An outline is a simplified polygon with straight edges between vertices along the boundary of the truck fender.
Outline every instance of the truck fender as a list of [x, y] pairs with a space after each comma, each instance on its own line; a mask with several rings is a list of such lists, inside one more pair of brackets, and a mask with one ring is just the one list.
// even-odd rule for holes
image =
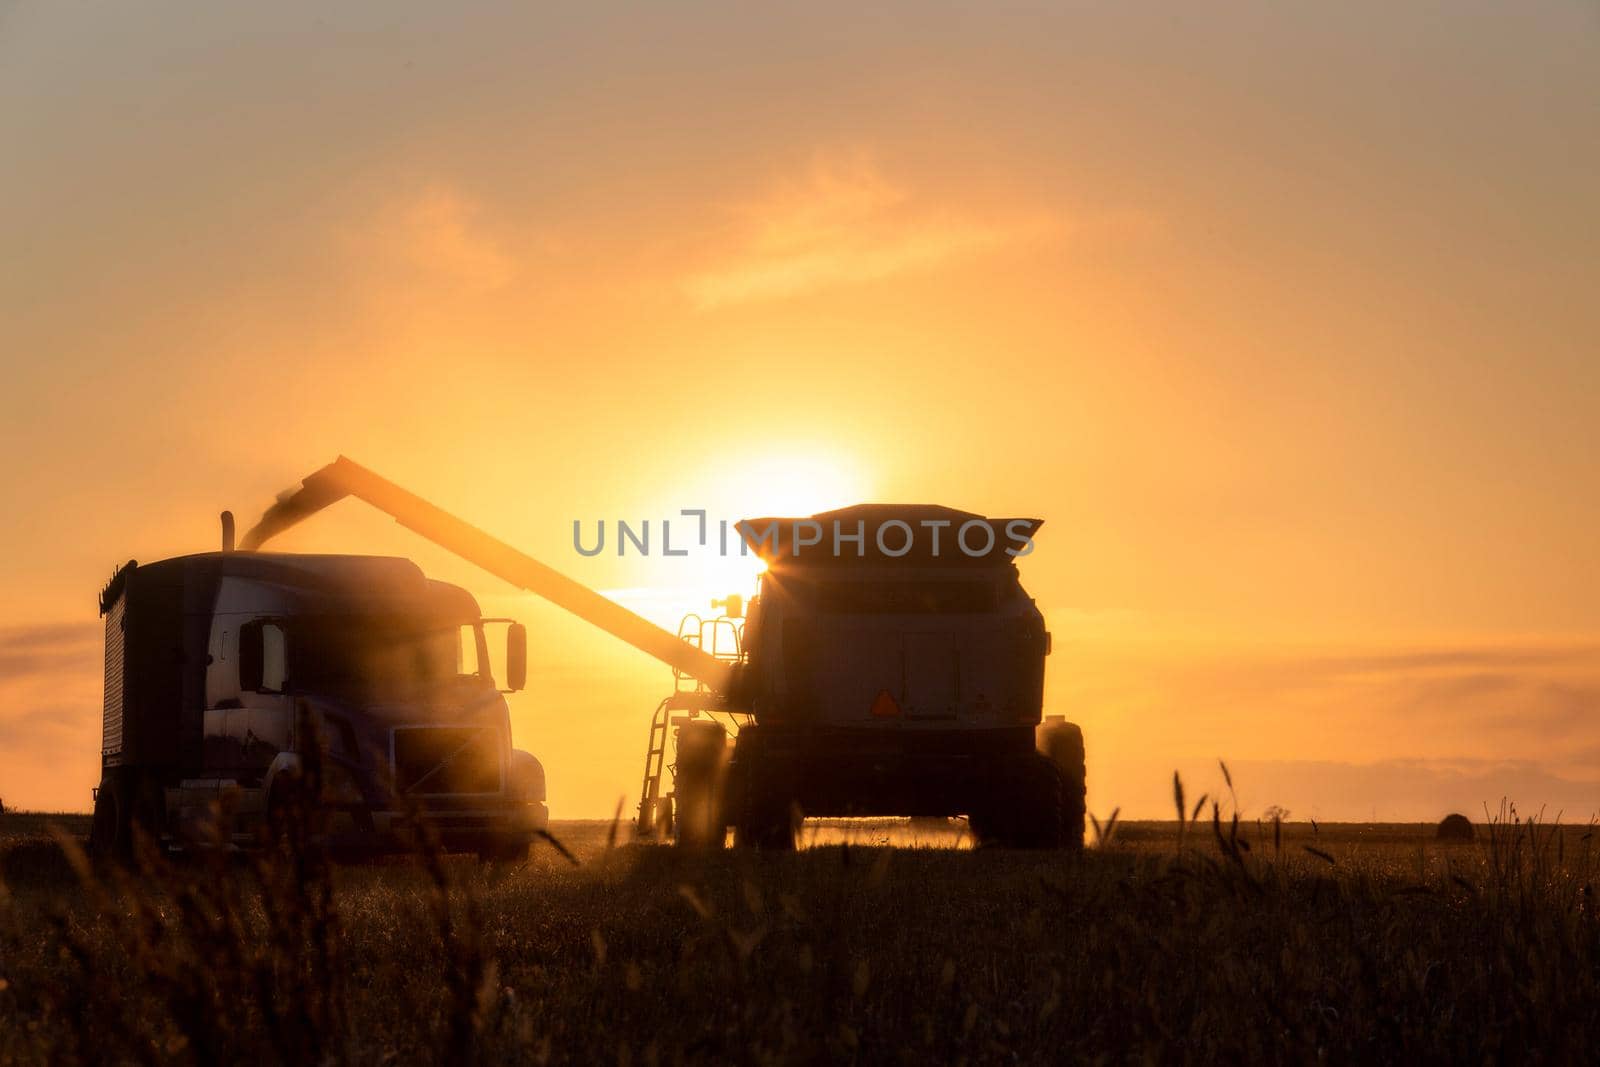
[[541, 762], [530, 753], [519, 749], [511, 749], [507, 762], [507, 791], [531, 801], [543, 802], [547, 799], [545, 773]]
[[263, 777], [261, 793], [263, 811], [265, 808], [267, 798], [271, 796], [274, 782], [281, 776], [298, 776], [302, 771], [301, 759], [298, 753], [290, 751], [278, 752]]

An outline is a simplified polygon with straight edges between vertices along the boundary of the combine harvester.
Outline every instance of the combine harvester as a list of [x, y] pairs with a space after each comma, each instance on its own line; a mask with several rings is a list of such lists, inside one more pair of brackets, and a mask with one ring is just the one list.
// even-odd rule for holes
[[[799, 519], [756, 519], [738, 524], [741, 536], [768, 564], [746, 619], [741, 598], [728, 597], [721, 618], [688, 617], [675, 635], [342, 456], [280, 499], [242, 541], [247, 551], [346, 496], [359, 498], [420, 535], [524, 590], [537, 594], [672, 667], [677, 683], [652, 720], [638, 823], [640, 837], [671, 832], [682, 846], [721, 847], [731, 827], [736, 845], [792, 849], [800, 819], [807, 816], [968, 816], [979, 843], [1038, 848], [1081, 848], [1084, 828], [1084, 753], [1081, 731], [1057, 717], [1041, 725], [1044, 666], [1050, 643], [1041, 614], [1021, 587], [1006, 536], [1031, 538], [1039, 521], [988, 519], [942, 507], [866, 505]], [[839, 555], [827, 538], [799, 537], [797, 530], [830, 529], [835, 521], [852, 531], [880, 525], [988, 526], [987, 548], [977, 555], [912, 544], [893, 554], [870, 534]]]

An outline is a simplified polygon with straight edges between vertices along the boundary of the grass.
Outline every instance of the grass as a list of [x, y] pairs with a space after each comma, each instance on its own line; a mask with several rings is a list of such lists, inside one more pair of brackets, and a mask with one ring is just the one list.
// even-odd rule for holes
[[960, 849], [956, 831], [909, 832], [902, 824], [833, 824], [810, 829], [799, 853], [685, 855], [660, 846], [614, 844], [608, 823], [557, 825], [577, 864], [544, 847], [519, 868], [481, 868], [473, 861], [431, 856], [360, 866], [330, 866], [306, 849], [263, 860], [173, 865], [151, 859], [139, 877], [92, 873], [75, 853], [82, 820], [63, 820], [64, 837], [50, 837], [40, 816], [6, 815], [0, 823], [0, 1062], [472, 1062], [1059, 1062], [1063, 1060], [1579, 1060], [1600, 1044], [1600, 931], [1592, 898], [1596, 864], [1590, 827], [1559, 829], [1506, 812], [1471, 845], [1436, 845], [1431, 827], [1239, 823], [1199, 804], [1181, 823], [1121, 823], [1083, 856]]

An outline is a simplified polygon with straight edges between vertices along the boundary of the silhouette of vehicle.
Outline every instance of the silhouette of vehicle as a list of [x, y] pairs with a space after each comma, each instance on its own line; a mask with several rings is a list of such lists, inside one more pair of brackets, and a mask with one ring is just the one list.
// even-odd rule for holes
[[[692, 618], [686, 637], [728, 649], [741, 668], [732, 701], [699, 703], [710, 694], [677, 692], [658, 713], [640, 810], [642, 827], [661, 820], [663, 809], [651, 780], [661, 719], [684, 707], [692, 716], [678, 724], [672, 817], [680, 839], [715, 844], [729, 825], [739, 842], [769, 848], [791, 848], [800, 816], [967, 816], [978, 841], [1024, 847], [1079, 847], [1084, 833], [1084, 763], [1081, 731], [1059, 718], [1040, 724], [1048, 637], [1041, 614], [1020, 585], [1013, 546], [1000, 531], [1031, 539], [1037, 520], [993, 519], [938, 506], [863, 505], [806, 517], [745, 520], [738, 531], [767, 565], [736, 642], [720, 636], [738, 613], [703, 622]], [[983, 530], [972, 551], [957, 549], [957, 530]], [[725, 769], [718, 765], [728, 725], [737, 733]], [[706, 711], [734, 711], [730, 724], [691, 717]], [[933, 529], [945, 530], [944, 552], [927, 535]]]
[[[319, 835], [336, 848], [395, 849], [430, 834], [441, 846], [500, 860], [525, 854], [532, 837], [547, 826], [543, 769], [533, 755], [512, 748], [505, 692], [522, 687], [525, 670], [525, 633], [509, 620], [482, 619], [475, 598], [459, 587], [428, 579], [405, 559], [338, 555], [293, 555], [232, 551], [230, 516], [224, 515], [224, 551], [120, 567], [99, 600], [106, 627], [101, 784], [96, 788], [91, 843], [97, 853], [127, 859], [139, 831], [165, 847], [248, 846], [279, 827], [295, 803], [313, 796], [319, 803]], [[487, 628], [507, 623], [505, 690], [490, 675]]]
[[[939, 507], [867, 505], [800, 519], [756, 519], [739, 524], [740, 535], [768, 564], [747, 619], [738, 596], [719, 602], [725, 614], [710, 619], [691, 614], [675, 635], [342, 456], [281, 498], [243, 542], [249, 549], [346, 496], [360, 498], [420, 534], [521, 588], [536, 593], [673, 667], [677, 685], [653, 716], [637, 828], [642, 836], [671, 831], [681, 845], [721, 847], [731, 826], [737, 844], [792, 849], [798, 820], [808, 816], [859, 815], [968, 816], [979, 842], [1024, 847], [1082, 847], [1084, 814], [1084, 751], [1081, 731], [1057, 716], [1041, 723], [1044, 665], [1051, 644], [1040, 613], [1020, 585], [1015, 559], [1040, 524], [1036, 519], [992, 519]], [[940, 555], [932, 540], [884, 546], [873, 527], [944, 529], [948, 550]], [[835, 521], [865, 535], [841, 554], [827, 536], [812, 540], [813, 528], [830, 532]], [[982, 529], [978, 552], [955, 548], [956, 530]]]

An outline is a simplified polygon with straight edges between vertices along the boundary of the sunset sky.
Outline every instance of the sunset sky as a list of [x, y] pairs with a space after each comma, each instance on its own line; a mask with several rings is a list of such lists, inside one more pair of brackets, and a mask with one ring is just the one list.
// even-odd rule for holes
[[[1165, 817], [1173, 768], [1210, 790], [1226, 757], [1248, 814], [1274, 803], [1317, 818], [1431, 818], [1510, 797], [1584, 820], [1600, 808], [1600, 22], [1592, 3], [1057, 4], [737, 5], [101, 5], [21, 2], [0, 6], [0, 484], [0, 799], [21, 807], [86, 810], [98, 773], [101, 631], [94, 600], [115, 563], [214, 549], [220, 508], [250, 519], [301, 476], [344, 453], [663, 622], [750, 577], [737, 563], [576, 554], [572, 521], [663, 518], [697, 506], [726, 519], [879, 499], [1047, 520], [1021, 575], [1055, 633], [1045, 708], [1086, 726], [1092, 812]], [[531, 625], [534, 685], [511, 703], [516, 742], [545, 760], [555, 818], [632, 813], [651, 709], [671, 683], [667, 670], [347, 502], [275, 543], [281, 549], [405, 554]]]

